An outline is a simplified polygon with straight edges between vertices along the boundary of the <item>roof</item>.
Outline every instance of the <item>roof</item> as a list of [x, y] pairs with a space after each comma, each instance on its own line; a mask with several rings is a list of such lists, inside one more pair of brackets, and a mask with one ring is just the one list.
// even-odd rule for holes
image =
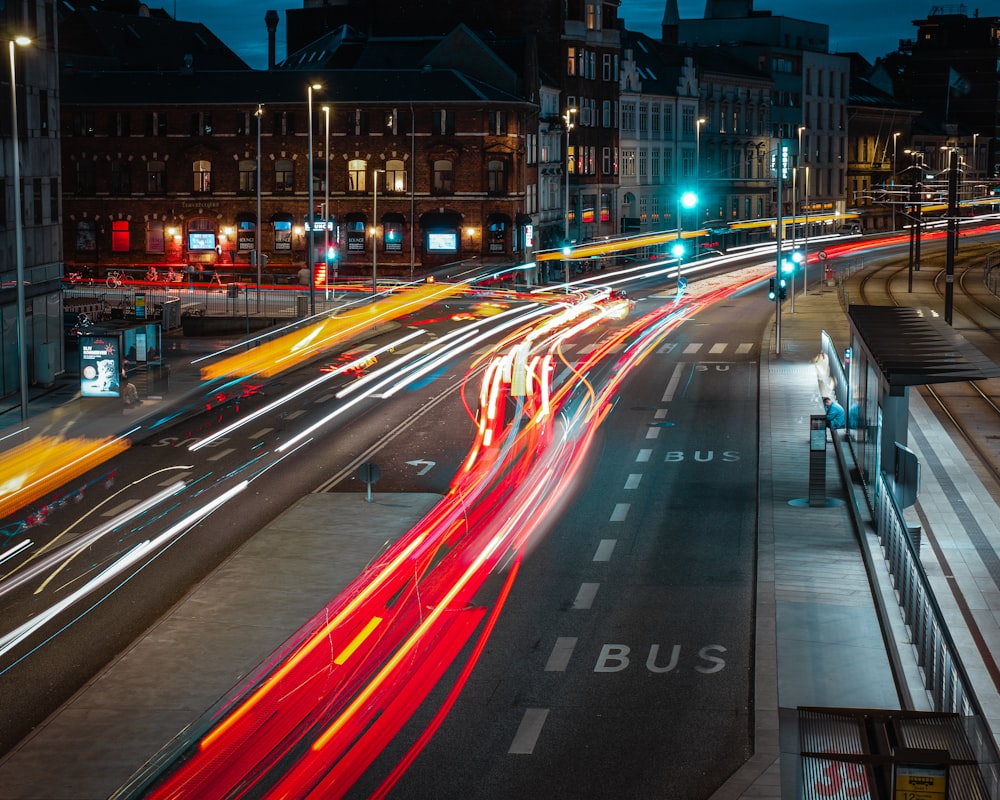
[[60, 79], [62, 103], [67, 106], [220, 106], [268, 104], [305, 104], [307, 82], [318, 81], [325, 87], [313, 94], [314, 102], [363, 106], [393, 103], [465, 103], [522, 104], [524, 99], [452, 69], [392, 70], [352, 69], [346, 70], [229, 72], [223, 71], [130, 71], [126, 72], [82, 71], [62, 72]]
[[929, 308], [885, 306], [851, 305], [847, 311], [852, 332], [858, 336], [889, 386], [889, 395], [901, 396], [906, 387], [941, 383], [982, 380], [1000, 377], [1000, 368]]
[[60, 61], [65, 66], [89, 69], [178, 69], [188, 61], [195, 68], [201, 70], [250, 70], [249, 66], [201, 23], [175, 21], [164, 15], [131, 14], [81, 7], [65, 14], [58, 25]]

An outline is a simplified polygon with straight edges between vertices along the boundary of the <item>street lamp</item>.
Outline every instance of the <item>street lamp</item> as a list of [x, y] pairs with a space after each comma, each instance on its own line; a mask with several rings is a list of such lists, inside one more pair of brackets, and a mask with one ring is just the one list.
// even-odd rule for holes
[[15, 63], [15, 45], [26, 46], [31, 45], [31, 38], [19, 34], [9, 41], [9, 57], [11, 84], [12, 151], [15, 218], [15, 249], [19, 362], [19, 373], [21, 420], [25, 422], [28, 416], [28, 365], [24, 251], [22, 212], [23, 200], [21, 182]]
[[[579, 110], [575, 107], [568, 107], [564, 113], [563, 118], [566, 137], [565, 158], [565, 196], [564, 219], [564, 251], [569, 248], [570, 243], [569, 234], [569, 189], [570, 153], [569, 149], [570, 133], [574, 126], [573, 117]], [[569, 258], [564, 258], [565, 281], [568, 292], [569, 276]]]
[[257, 289], [256, 293], [257, 305], [257, 313], [261, 311], [262, 258], [261, 247], [261, 130], [263, 106], [259, 103], [255, 113], [257, 124], [256, 171], [256, 211], [255, 234], [255, 254], [257, 278]]
[[310, 316], [314, 316], [316, 312], [315, 303], [314, 257], [314, 237], [313, 233], [315, 225], [314, 200], [314, 164], [313, 141], [313, 91], [322, 89], [322, 85], [318, 83], [308, 84], [307, 91], [308, 129], [308, 223], [307, 230], [307, 271], [309, 283]]
[[892, 172], [891, 180], [892, 196], [891, 200], [892, 204], [892, 214], [893, 230], [896, 231], [896, 211], [895, 188], [895, 181], [897, 157], [897, 148], [898, 138], [902, 132], [893, 132], [893, 139]]
[[325, 141], [324, 156], [325, 166], [324, 189], [325, 194], [324, 201], [324, 217], [323, 221], [324, 231], [324, 240], [323, 259], [324, 267], [325, 299], [329, 301], [329, 222], [330, 218], [329, 205], [329, 155], [330, 133], [330, 106], [325, 104], [322, 108], [325, 119]]
[[[700, 191], [700, 135], [701, 127], [707, 122], [706, 118], [702, 117], [696, 120], [696, 158], [694, 202], [697, 204]], [[699, 253], [699, 248], [695, 243], [695, 259], [697, 260]]]
[[372, 239], [372, 298], [374, 302], [377, 291], [377, 233], [378, 229], [377, 206], [377, 175], [384, 170], [373, 169], [373, 222], [370, 230]]

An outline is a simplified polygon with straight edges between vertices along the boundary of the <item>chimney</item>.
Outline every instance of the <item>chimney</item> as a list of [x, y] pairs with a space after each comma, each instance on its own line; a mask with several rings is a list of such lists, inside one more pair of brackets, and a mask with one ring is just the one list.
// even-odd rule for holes
[[276, 32], [279, 20], [278, 13], [272, 9], [266, 11], [264, 20], [267, 27], [268, 35], [268, 71], [273, 70], [276, 62]]

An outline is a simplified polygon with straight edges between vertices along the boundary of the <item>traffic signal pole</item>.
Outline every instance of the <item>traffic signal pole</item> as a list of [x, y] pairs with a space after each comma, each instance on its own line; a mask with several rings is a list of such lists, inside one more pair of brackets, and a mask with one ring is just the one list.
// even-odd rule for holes
[[[777, 180], [776, 185], [777, 204], [776, 223], [776, 237], [775, 282], [776, 286], [780, 286], [781, 277], [781, 264], [783, 223], [782, 202], [783, 185], [782, 181], [783, 161], [783, 147], [780, 139], [775, 160]], [[780, 291], [775, 294], [775, 348], [776, 356], [781, 356], [781, 295]]]

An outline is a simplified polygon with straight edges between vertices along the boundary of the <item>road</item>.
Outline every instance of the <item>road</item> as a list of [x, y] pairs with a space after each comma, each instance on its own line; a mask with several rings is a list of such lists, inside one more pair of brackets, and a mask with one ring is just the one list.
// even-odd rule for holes
[[[549, 532], [532, 544], [498, 626], [453, 711], [389, 796], [394, 798], [546, 796], [556, 798], [707, 797], [749, 754], [751, 664], [756, 506], [756, 396], [759, 344], [768, 304], [754, 294], [708, 310], [676, 331], [621, 391], [620, 401], [602, 428], [587, 474], [578, 475], [577, 490]], [[370, 797], [385, 772], [377, 767], [348, 796]], [[380, 764], [389, 765], [399, 757], [402, 743], [395, 743]]]

